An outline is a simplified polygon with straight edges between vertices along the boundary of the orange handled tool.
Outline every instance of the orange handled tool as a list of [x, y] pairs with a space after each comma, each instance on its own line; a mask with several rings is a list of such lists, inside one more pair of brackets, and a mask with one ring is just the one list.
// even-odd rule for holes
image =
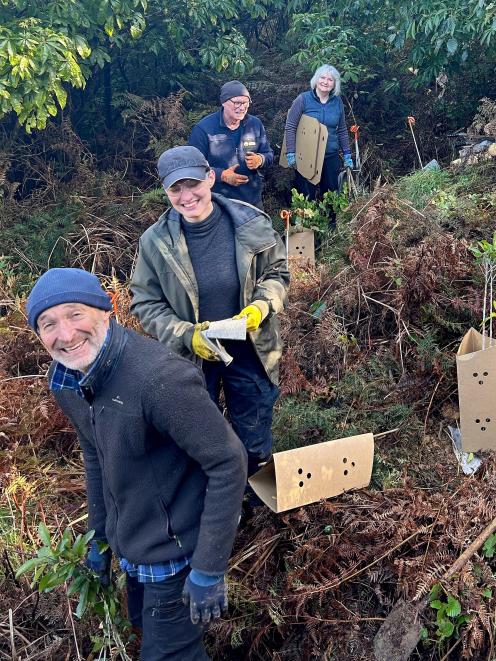
[[408, 116], [407, 119], [407, 123], [410, 129], [414, 143], [415, 148], [420, 165], [421, 169], [423, 169], [423, 165], [418, 147], [414, 132], [413, 127], [415, 124], [416, 119], [412, 116]]
[[358, 140], [359, 142], [359, 132], [360, 126], [357, 124], [355, 124], [350, 127], [350, 131], [353, 135], [353, 142], [355, 146], [355, 163], [357, 174], [357, 185], [361, 169], [361, 163]]
[[285, 233], [286, 255], [286, 266], [289, 270], [289, 228], [291, 215], [291, 211], [287, 210], [280, 210], [280, 218], [284, 221], [285, 225]]

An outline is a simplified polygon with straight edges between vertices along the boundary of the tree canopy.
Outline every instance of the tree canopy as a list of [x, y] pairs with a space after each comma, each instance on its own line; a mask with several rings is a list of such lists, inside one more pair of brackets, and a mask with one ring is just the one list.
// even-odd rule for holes
[[222, 72], [234, 76], [244, 76], [254, 66], [254, 52], [259, 45], [275, 47], [309, 70], [324, 62], [337, 63], [345, 81], [357, 82], [381, 77], [385, 72], [391, 79], [387, 88], [394, 91], [395, 79], [386, 62], [402, 63], [398, 70], [411, 72], [410, 83], [417, 86], [429, 84], [439, 75], [460, 72], [474, 57], [494, 59], [494, 42], [496, 31], [496, 5], [486, 0], [424, 0], [403, 2], [399, 0], [345, 0], [312, 2], [306, 0], [205, 0], [4, 0], [0, 0], [0, 118], [13, 112], [27, 131], [45, 128], [48, 119], [65, 107], [70, 88], [83, 88], [92, 75], [117, 61], [125, 77], [127, 67], [138, 71], [152, 61], [159, 76], [180, 84], [182, 72]]

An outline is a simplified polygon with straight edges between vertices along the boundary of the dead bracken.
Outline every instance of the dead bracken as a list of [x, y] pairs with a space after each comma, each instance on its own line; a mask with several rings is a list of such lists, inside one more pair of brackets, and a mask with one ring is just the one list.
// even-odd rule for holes
[[[483, 466], [471, 479], [460, 475], [446, 430], [458, 417], [454, 353], [467, 328], [479, 325], [483, 279], [467, 247], [493, 230], [491, 212], [464, 216], [456, 222], [432, 201], [419, 209], [395, 187], [384, 186], [358, 202], [339, 219], [337, 232], [325, 241], [316, 268], [293, 262], [290, 304], [283, 317], [282, 396], [274, 423], [277, 450], [368, 432], [396, 431], [377, 440], [371, 487], [278, 515], [261, 508], [239, 533], [231, 563], [230, 616], [211, 626], [207, 644], [214, 659], [373, 659], [373, 637], [399, 597], [414, 605], [438, 583], [459, 602], [462, 614], [470, 616], [449, 643], [436, 647], [436, 611], [429, 607], [424, 612], [426, 639], [418, 648], [418, 659], [441, 659], [454, 644], [453, 658], [486, 659], [492, 650], [495, 583], [493, 559], [480, 550], [448, 583], [441, 578], [461, 552], [496, 515], [496, 464], [493, 455], [486, 456]], [[43, 520], [55, 534], [74, 520], [76, 531], [84, 531], [84, 479], [76, 437], [48, 394], [44, 376], [49, 361], [25, 323], [22, 306], [3, 279], [0, 294], [5, 313], [0, 322], [0, 463], [1, 507], [24, 543], [15, 547], [1, 540], [3, 581], [0, 600], [0, 652], [7, 658], [14, 642], [19, 658], [75, 659], [65, 592], [33, 595], [25, 579], [14, 579], [15, 568], [37, 549], [36, 526]], [[83, 265], [93, 250], [81, 235], [103, 246], [105, 233], [99, 214], [87, 210], [84, 233], [72, 236], [69, 251]], [[129, 245], [142, 228], [120, 227], [118, 240], [101, 257], [101, 270], [111, 274], [114, 259], [132, 259]], [[130, 324], [128, 288], [109, 277], [107, 287], [115, 293], [120, 323]], [[88, 657], [95, 621], [74, 622], [83, 653]], [[494, 167], [484, 165], [485, 186], [494, 186]]]

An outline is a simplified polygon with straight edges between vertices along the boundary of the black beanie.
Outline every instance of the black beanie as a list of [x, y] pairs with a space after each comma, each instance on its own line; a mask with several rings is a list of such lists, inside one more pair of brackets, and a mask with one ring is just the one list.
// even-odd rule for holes
[[250, 94], [244, 84], [236, 80], [226, 82], [221, 88], [220, 93], [220, 99], [221, 103], [223, 103], [234, 97], [239, 96], [247, 96], [251, 102]]

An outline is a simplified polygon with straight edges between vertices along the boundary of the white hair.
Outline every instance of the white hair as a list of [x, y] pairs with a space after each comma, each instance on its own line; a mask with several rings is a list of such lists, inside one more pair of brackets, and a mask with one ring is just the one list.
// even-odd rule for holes
[[336, 68], [327, 64], [325, 64], [319, 67], [318, 67], [310, 81], [310, 87], [314, 91], [318, 80], [321, 75], [325, 74], [329, 75], [333, 78], [335, 83], [333, 93], [335, 96], [339, 96], [341, 92], [341, 77], [339, 73]]

